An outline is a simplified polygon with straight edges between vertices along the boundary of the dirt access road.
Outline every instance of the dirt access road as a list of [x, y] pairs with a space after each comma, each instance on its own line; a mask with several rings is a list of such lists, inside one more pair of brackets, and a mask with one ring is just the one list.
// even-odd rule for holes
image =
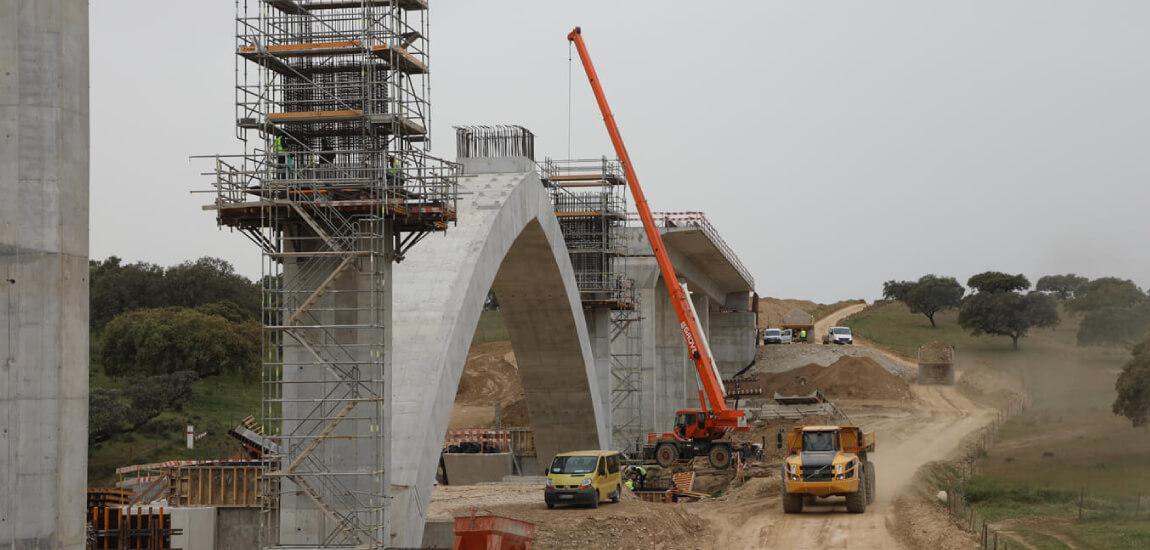
[[916, 471], [925, 463], [945, 458], [956, 450], [963, 438], [992, 420], [994, 413], [968, 400], [951, 387], [913, 386], [916, 400], [909, 406], [873, 407], [844, 407], [853, 420], [867, 429], [876, 430], [876, 451], [872, 456], [876, 467], [877, 493], [875, 501], [864, 514], [847, 514], [841, 498], [828, 499], [807, 507], [802, 514], [783, 514], [779, 496], [724, 502], [698, 503], [693, 510], [712, 524], [719, 535], [717, 547], [744, 548], [903, 548], [891, 530], [894, 498], [908, 487]]
[[814, 343], [821, 343], [823, 337], [831, 327], [837, 326], [844, 319], [849, 316], [859, 312], [866, 308], [868, 304], [855, 304], [839, 309], [815, 322], [812, 337], [810, 341]]
[[[926, 463], [945, 458], [955, 452], [965, 436], [986, 425], [994, 418], [994, 412], [965, 398], [954, 387], [913, 385], [914, 400], [908, 403], [891, 403], [887, 405], [843, 403], [843, 408], [854, 422], [868, 430], [876, 430], [876, 452], [871, 456], [876, 468], [877, 498], [864, 514], [848, 514], [841, 498], [828, 499], [807, 507], [802, 514], [783, 514], [779, 496], [738, 499], [727, 502], [709, 502], [692, 505], [693, 511], [713, 525], [718, 536], [716, 547], [741, 548], [904, 548], [893, 532], [895, 498], [909, 486], [917, 470]], [[850, 306], [825, 318], [824, 330], [862, 307]]]

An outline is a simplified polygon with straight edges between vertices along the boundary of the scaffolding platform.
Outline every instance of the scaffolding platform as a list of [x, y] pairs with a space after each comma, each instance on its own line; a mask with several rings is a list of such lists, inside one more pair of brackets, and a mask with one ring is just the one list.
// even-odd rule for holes
[[[365, 51], [362, 41], [356, 40], [309, 43], [280, 44], [264, 47], [258, 47], [254, 45], [241, 46], [237, 52], [241, 57], [258, 63], [281, 74], [310, 74], [360, 71], [363, 65], [357, 63], [333, 63], [320, 66], [307, 66], [287, 63], [283, 60], [357, 55]], [[376, 44], [365, 49], [382, 62], [381, 70], [392, 69], [408, 75], [425, 74], [429, 72], [427, 64], [411, 53], [403, 46], [395, 44]]]
[[545, 185], [556, 187], [600, 187], [606, 185], [625, 185], [625, 181], [620, 177], [614, 174], [606, 173], [591, 173], [589, 174], [553, 174], [544, 176], [544, 181]]
[[390, 67], [397, 71], [410, 75], [413, 74], [427, 74], [429, 70], [427, 64], [421, 61], [402, 47], [392, 44], [371, 46], [371, 51], [374, 55], [386, 61]]
[[[295, 0], [266, 0], [269, 5], [288, 15], [305, 15], [314, 11], [329, 10], [343, 10], [359, 8], [363, 6], [374, 7], [390, 7], [394, 0], [345, 0], [323, 1], [308, 1], [302, 2]], [[428, 0], [398, 0], [394, 2], [399, 9], [416, 11], [428, 9]]]
[[[373, 126], [385, 134], [393, 133], [393, 128], [398, 127], [398, 134], [404, 136], [421, 136], [426, 134], [426, 128], [415, 120], [394, 114], [376, 114], [366, 115], [363, 110], [356, 109], [301, 111], [285, 112], [268, 112], [267, 121], [274, 125], [335, 123], [350, 122], [364, 122]], [[354, 132], [359, 128], [335, 128], [322, 133], [330, 136], [345, 135], [349, 131]]]
[[356, 54], [362, 50], [362, 42], [358, 40], [311, 43], [279, 44], [267, 46], [261, 49], [255, 46], [243, 46], [238, 49], [239, 55], [248, 59], [258, 58], [264, 56], [273, 56], [278, 58], [309, 57]]
[[[341, 200], [328, 202], [325, 207], [336, 211], [345, 216], [365, 215], [375, 212], [386, 211], [389, 217], [394, 219], [397, 231], [441, 231], [457, 220], [457, 212], [453, 206], [441, 203], [414, 203], [408, 198], [396, 197], [385, 200], [380, 199], [368, 200]], [[252, 201], [241, 203], [232, 203], [202, 206], [203, 210], [216, 211], [218, 223], [222, 226], [245, 230], [255, 230], [266, 227], [275, 219], [298, 217], [288, 202]]]

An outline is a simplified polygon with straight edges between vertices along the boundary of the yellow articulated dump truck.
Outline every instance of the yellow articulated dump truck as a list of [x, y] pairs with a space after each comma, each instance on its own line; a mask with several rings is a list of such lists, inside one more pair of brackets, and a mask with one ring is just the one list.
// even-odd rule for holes
[[[789, 454], [783, 464], [782, 478], [783, 484], [783, 508], [785, 513], [798, 513], [802, 511], [804, 503], [812, 501], [815, 497], [845, 496], [847, 510], [852, 513], [863, 513], [875, 497], [875, 477], [874, 466], [868, 459], [868, 454], [875, 450], [875, 432], [864, 432], [856, 426], [807, 426], [795, 428], [786, 434], [786, 444]], [[779, 433], [778, 444], [781, 449], [783, 443], [783, 434]]]

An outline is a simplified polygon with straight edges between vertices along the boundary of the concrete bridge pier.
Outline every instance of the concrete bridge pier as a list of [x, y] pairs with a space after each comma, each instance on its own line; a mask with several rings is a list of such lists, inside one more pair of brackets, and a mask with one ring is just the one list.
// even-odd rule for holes
[[0, 1], [0, 548], [33, 549], [80, 549], [85, 543], [89, 351], [88, 238], [89, 164], [88, 3], [65, 0], [10, 1]]
[[[755, 357], [757, 332], [751, 303], [754, 281], [705, 220], [697, 224], [666, 225], [660, 228], [678, 276], [686, 283], [701, 324], [721, 374], [730, 376], [750, 363]], [[698, 382], [694, 364], [687, 354], [677, 316], [669, 300], [666, 284], [662, 277], [641, 228], [630, 228], [626, 235], [628, 268], [636, 283], [642, 309], [642, 342], [640, 403], [642, 432], [671, 430], [676, 409], [698, 407]]]

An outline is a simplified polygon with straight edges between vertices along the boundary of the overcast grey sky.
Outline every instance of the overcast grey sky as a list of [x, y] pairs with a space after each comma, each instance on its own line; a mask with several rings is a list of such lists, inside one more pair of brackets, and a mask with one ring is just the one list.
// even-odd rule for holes
[[[537, 156], [567, 157], [569, 67], [566, 31], [580, 24], [654, 210], [703, 210], [756, 276], [759, 294], [827, 300], [878, 296], [883, 280], [936, 273], [965, 279], [974, 272], [994, 269], [1031, 275], [1072, 271], [1089, 276], [1120, 275], [1149, 286], [1150, 184], [1150, 1], [1011, 0], [935, 2], [921, 0], [680, 2], [432, 0], [431, 50], [434, 152], [448, 159], [454, 156], [452, 124], [518, 122], [537, 133]], [[241, 150], [233, 129], [233, 1], [92, 0], [91, 4], [92, 258], [111, 256], [169, 264], [204, 255], [222, 256], [250, 277], [259, 276], [259, 255], [242, 236], [215, 229], [212, 215], [199, 210], [206, 197], [187, 193], [207, 184], [187, 155]], [[612, 153], [597, 110], [577, 62], [573, 69], [573, 153], [582, 157]]]

